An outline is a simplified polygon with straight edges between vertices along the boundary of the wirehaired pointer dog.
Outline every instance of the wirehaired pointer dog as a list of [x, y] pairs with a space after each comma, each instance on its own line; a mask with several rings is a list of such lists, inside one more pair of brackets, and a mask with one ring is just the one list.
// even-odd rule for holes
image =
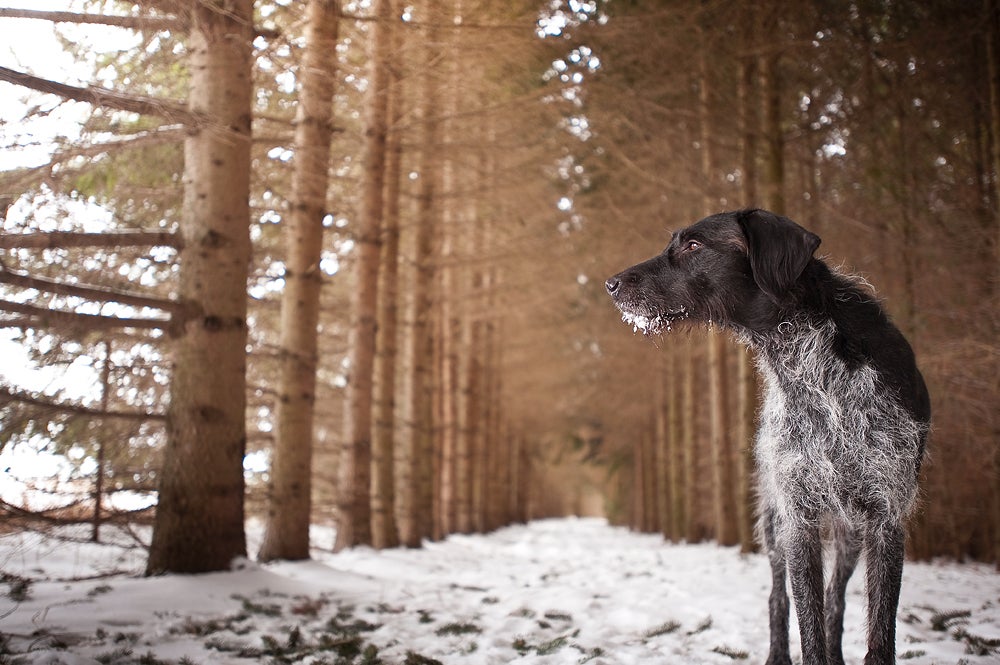
[[[627, 323], [649, 335], [664, 333], [679, 319], [713, 324], [730, 330], [753, 351], [766, 388], [756, 445], [760, 535], [770, 560], [773, 584], [769, 601], [770, 647], [767, 665], [789, 665], [787, 571], [796, 607], [804, 665], [843, 665], [841, 645], [846, 586], [863, 548], [867, 559], [868, 647], [865, 665], [887, 665], [895, 662], [895, 623], [904, 557], [904, 521], [913, 506], [930, 418], [930, 399], [910, 347], [861, 279], [837, 273], [813, 255], [821, 239], [787, 218], [760, 209], [712, 215], [676, 233], [663, 253], [607, 279], [606, 288]], [[835, 563], [824, 593], [821, 529], [827, 529], [834, 542]]]

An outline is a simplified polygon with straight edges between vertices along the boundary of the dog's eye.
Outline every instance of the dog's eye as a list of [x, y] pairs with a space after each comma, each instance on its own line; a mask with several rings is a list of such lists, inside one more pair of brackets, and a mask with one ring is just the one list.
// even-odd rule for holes
[[694, 240], [690, 240], [685, 244], [683, 252], [691, 252], [696, 251], [702, 247], [702, 244], [698, 241]]

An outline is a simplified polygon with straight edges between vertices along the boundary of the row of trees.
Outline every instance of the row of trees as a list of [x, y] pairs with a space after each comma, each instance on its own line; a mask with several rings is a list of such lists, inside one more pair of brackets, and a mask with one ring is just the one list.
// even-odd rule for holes
[[[914, 346], [931, 388], [935, 414], [921, 508], [911, 527], [911, 555], [996, 558], [1000, 552], [1000, 464], [998, 457], [998, 287], [1000, 276], [998, 37], [997, 4], [990, 0], [983, 3], [929, 2], [798, 3], [794, 11], [773, 1], [749, 7], [709, 2], [633, 2], [608, 5], [612, 18], [587, 41], [602, 55], [603, 73], [588, 86], [588, 111], [600, 149], [590, 154], [585, 166], [598, 186], [580, 194], [576, 202], [587, 217], [629, 219], [629, 225], [609, 224], [590, 229], [590, 245], [625, 266], [659, 250], [669, 230], [722, 208], [765, 206], [805, 224], [824, 238], [820, 254], [868, 277]], [[648, 350], [603, 327], [594, 331], [619, 365], [602, 374], [620, 431], [631, 431], [634, 491], [628, 493], [630, 524], [678, 539], [710, 537], [751, 548], [752, 463], [748, 459], [752, 435], [754, 378], [742, 349], [721, 346], [718, 335], [669, 336]], [[645, 379], [620, 378], [622, 366], [635, 368]], [[642, 371], [655, 363], [662, 373]]]
[[[559, 131], [560, 100], [542, 80], [551, 48], [534, 35], [539, 8], [531, 3], [429, 1], [404, 8], [386, 0], [360, 5], [314, 0], [304, 5], [230, 0], [198, 3], [119, 3], [85, 15], [6, 9], [6, 18], [109, 24], [139, 32], [139, 47], [100, 60], [113, 70], [117, 87], [77, 87], [11, 70], [0, 70], [2, 80], [94, 106], [80, 143], [59, 148], [49, 164], [5, 174], [2, 188], [14, 200], [84, 198], [114, 212], [102, 233], [81, 233], [72, 219], [60, 219], [58, 232], [44, 231], [31, 213], [6, 225], [4, 327], [22, 330], [21, 342], [71, 355], [95, 354], [96, 343], [120, 349], [115, 368], [146, 367], [157, 380], [142, 393], [119, 380], [100, 408], [81, 409], [41, 396], [8, 390], [3, 409], [9, 441], [43, 434], [92, 455], [70, 424], [80, 418], [110, 422], [125, 418], [154, 428], [132, 431], [126, 459], [146, 442], [155, 452], [142, 479], [159, 491], [148, 571], [217, 570], [244, 553], [244, 459], [249, 449], [270, 449], [263, 559], [307, 557], [309, 520], [336, 505], [337, 548], [369, 543], [383, 547], [499, 525], [528, 516], [534, 452], [507, 401], [502, 365], [510, 360], [498, 304], [526, 285], [508, 270], [519, 248], [556, 231], [541, 220], [555, 216], [556, 188], [543, 169], [547, 155], [572, 138]], [[125, 465], [105, 458], [96, 472], [100, 481]], [[94, 438], [101, 445], [114, 435], [106, 429]], [[150, 293], [131, 293], [140, 281]]]
[[[218, 569], [245, 550], [244, 511], [267, 516], [261, 559], [307, 557], [309, 520], [336, 519], [338, 546], [396, 546], [549, 514], [595, 513], [676, 539], [753, 546], [752, 442], [757, 382], [748, 355], [722, 335], [676, 332], [648, 344], [619, 323], [603, 289], [604, 278], [660, 250], [672, 229], [719, 210], [754, 205], [785, 213], [820, 234], [827, 258], [869, 276], [915, 347], [931, 388], [936, 414], [923, 505], [911, 531], [911, 553], [994, 559], [1000, 551], [998, 423], [998, 111], [996, 3], [863, 1], [846, 3], [755, 4], [673, 0], [596, 2], [457, 0], [340, 2], [154, 1], [89, 4], [86, 15], [0, 10], [0, 19], [103, 23], [136, 33], [134, 47], [97, 57], [68, 37], [66, 46], [94, 65], [106, 84], [77, 87], [0, 67], [0, 80], [92, 105], [79, 140], [62, 141], [47, 164], [0, 174], [0, 193], [9, 209], [0, 241], [0, 321], [46, 365], [90, 358], [103, 386], [86, 405], [9, 386], [1, 397], [3, 446], [44, 439], [99, 479], [95, 491], [160, 488], [149, 571]], [[111, 212], [100, 234], [69, 213], [73, 201], [87, 201]], [[263, 480], [240, 466], [248, 455], [268, 459]], [[61, 102], [48, 97], [35, 110], [44, 116]]]

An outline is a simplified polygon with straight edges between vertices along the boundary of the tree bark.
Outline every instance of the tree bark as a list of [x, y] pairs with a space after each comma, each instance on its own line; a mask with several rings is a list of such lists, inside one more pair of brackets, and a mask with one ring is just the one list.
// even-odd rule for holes
[[[399, 526], [401, 543], [410, 547], [419, 547], [423, 538], [431, 536], [433, 528], [433, 443], [431, 394], [433, 366], [432, 289], [435, 270], [433, 251], [437, 192], [437, 154], [440, 131], [437, 115], [439, 94], [435, 71], [438, 41], [437, 31], [428, 30], [424, 51], [423, 88], [421, 107], [423, 130], [418, 182], [417, 218], [413, 230], [413, 258], [414, 272], [411, 284], [412, 311], [407, 341], [410, 366], [407, 412], [409, 422], [400, 457]], [[428, 0], [426, 6], [432, 12], [437, 3]]]
[[681, 386], [678, 354], [675, 350], [667, 355], [665, 372], [667, 397], [667, 431], [666, 435], [668, 448], [668, 476], [667, 480], [669, 497], [670, 525], [669, 539], [675, 543], [684, 538], [684, 521], [685, 517], [683, 460]]
[[[395, 515], [395, 494], [396, 386], [398, 314], [400, 231], [400, 188], [402, 145], [398, 126], [402, 120], [401, 88], [402, 82], [401, 71], [387, 62], [383, 62], [389, 70], [388, 90], [389, 124], [386, 140], [385, 191], [380, 282], [378, 337], [376, 341], [376, 387], [372, 466], [372, 531], [373, 545], [379, 549], [399, 546], [399, 538]], [[399, 29], [386, 20], [386, 28], [389, 32], [389, 55], [400, 52]], [[391, 19], [395, 11], [393, 2], [386, 2], [383, 8], [387, 19]]]
[[291, 210], [284, 233], [286, 249], [285, 286], [281, 302], [278, 400], [275, 418], [276, 435], [270, 472], [268, 517], [264, 536], [258, 556], [261, 561], [308, 558], [311, 505], [313, 436], [320, 298], [323, 277], [320, 265], [329, 178], [330, 144], [332, 133], [332, 105], [336, 79], [339, 2], [335, 0], [310, 0], [307, 9], [307, 24], [301, 72], [301, 89], [296, 112]]
[[[742, 349], [737, 356], [737, 425], [736, 432], [739, 478], [737, 505], [738, 532], [742, 551], [747, 552], [756, 550], [754, 530], [754, 486], [755, 470], [753, 450], [756, 435], [755, 422], [757, 407], [757, 381], [751, 354], [748, 349]], [[740, 146], [742, 169], [742, 186], [743, 206], [752, 207], [756, 205], [758, 172], [757, 165], [757, 144], [758, 126], [757, 101], [753, 94], [754, 89], [755, 61], [750, 57], [744, 57], [740, 63], [740, 74], [738, 91], [740, 122]], [[751, 13], [746, 23], [751, 26], [757, 26], [757, 11], [753, 5], [748, 5], [744, 11]], [[748, 41], [756, 39], [756, 29], [752, 29]], [[818, 208], [818, 200], [810, 202]]]
[[[103, 518], [103, 508], [106, 455], [106, 437], [98, 431], [95, 442], [96, 448], [96, 463], [94, 493], [94, 508], [91, 529], [91, 541], [95, 543], [100, 542], [100, 529]], [[108, 412], [111, 387], [110, 383], [111, 365], [111, 342], [106, 338], [102, 344], [104, 357], [100, 376], [101, 388], [100, 407], [103, 412]], [[91, 422], [92, 427], [97, 423]]]
[[695, 383], [696, 379], [694, 357], [694, 345], [692, 339], [687, 339], [682, 342], [681, 357], [681, 373], [682, 378], [681, 397], [681, 410], [684, 415], [681, 426], [681, 442], [682, 448], [685, 519], [684, 537], [689, 544], [701, 541], [697, 500], [698, 494], [698, 475], [697, 471], [698, 459], [698, 447], [695, 433], [697, 416], [695, 400]]
[[[991, 200], [993, 205], [992, 213], [994, 233], [994, 262], [993, 297], [995, 303], [1000, 292], [1000, 3], [996, 0], [984, 0], [984, 9], [986, 26], [987, 56], [987, 69], [989, 92], [989, 125], [991, 137], [990, 163], [992, 190]], [[994, 483], [992, 504], [994, 528], [994, 555], [996, 567], [1000, 570], [1000, 450], [995, 449], [993, 460], [993, 473]]]
[[[780, 53], [772, 49], [761, 55], [757, 63], [760, 95], [762, 105], [763, 163], [763, 193], [766, 207], [777, 214], [785, 214], [783, 139], [781, 124], [781, 84], [778, 71]], [[768, 7], [767, 15], [764, 20], [761, 34], [772, 38], [777, 32], [777, 17], [773, 7]]]
[[389, 48], [388, 34], [389, 0], [374, 0], [373, 13], [383, 19], [371, 25], [371, 92], [367, 102], [362, 210], [355, 235], [357, 275], [352, 294], [351, 306], [354, 318], [349, 335], [350, 378], [347, 389], [345, 419], [345, 432], [338, 463], [338, 500], [339, 518], [335, 550], [358, 545], [370, 545], [372, 541], [370, 496], [371, 489], [373, 386], [378, 298], [378, 284], [386, 154]]
[[669, 388], [667, 384], [666, 367], [666, 359], [664, 355], [659, 355], [657, 361], [654, 394], [654, 452], [657, 493], [655, 498], [658, 521], [656, 530], [668, 538], [673, 530], [670, 498], [672, 491], [670, 473], [671, 464], [669, 434], [669, 407], [667, 395]]
[[[992, 192], [994, 231], [994, 267], [995, 271], [994, 294], [1000, 289], [1000, 2], [996, 0], [984, 0], [984, 8], [986, 31], [987, 70], [989, 94], [989, 127], [992, 140], [990, 153], [992, 176]], [[1000, 536], [997, 535], [997, 558], [1000, 563]], [[1000, 535], [1000, 528], [996, 532]]]
[[[710, 437], [712, 460], [714, 518], [717, 542], [721, 545], [732, 545], [738, 541], [734, 492], [734, 461], [731, 431], [731, 419], [728, 404], [729, 393], [731, 389], [728, 372], [728, 341], [722, 332], [710, 328], [707, 339], [710, 415]], [[703, 214], [708, 215], [715, 212], [713, 156], [709, 143], [713, 140], [710, 114], [712, 110], [710, 76], [708, 65], [708, 45], [702, 28], [699, 56], [699, 116], [701, 151], [701, 167], [703, 182]]]
[[160, 475], [160, 493], [146, 573], [176, 572], [191, 573], [227, 569], [235, 557], [246, 556], [243, 509], [246, 399], [247, 280], [250, 255], [249, 222], [250, 128], [251, 124], [253, 0], [221, 0], [200, 3], [191, 9], [192, 27], [188, 44], [191, 79], [188, 115], [196, 117], [212, 115], [210, 126], [194, 128], [185, 143], [184, 193], [181, 228], [185, 248], [180, 252], [179, 299], [192, 304], [199, 316], [187, 320], [173, 353], [173, 368], [167, 426], [168, 439]]

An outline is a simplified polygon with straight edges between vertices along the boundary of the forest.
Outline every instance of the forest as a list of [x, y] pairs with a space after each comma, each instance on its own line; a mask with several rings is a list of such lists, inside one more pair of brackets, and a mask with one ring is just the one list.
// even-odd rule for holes
[[[31, 24], [54, 25], [62, 67], [20, 56], [13, 40], [0, 73], [0, 384], [1, 531], [69, 523], [91, 525], [95, 542], [107, 523], [151, 526], [146, 573], [224, 571], [235, 557], [296, 560], [310, 557], [310, 525], [335, 525], [335, 549], [406, 547], [555, 515], [595, 516], [673, 541], [755, 547], [752, 442], [758, 403], [756, 371], [745, 349], [724, 334], [695, 327], [648, 339], [624, 325], [604, 290], [605, 278], [662, 250], [672, 231], [713, 212], [756, 206], [784, 214], [818, 234], [828, 263], [865, 276], [914, 346], [935, 413], [918, 509], [908, 531], [908, 556], [1000, 563], [1000, 14], [997, 0], [726, 2], [719, 0], [79, 0], [51, 8], [0, 8], [5, 35]], [[248, 552], [245, 525], [251, 517], [265, 524], [259, 550]]]

